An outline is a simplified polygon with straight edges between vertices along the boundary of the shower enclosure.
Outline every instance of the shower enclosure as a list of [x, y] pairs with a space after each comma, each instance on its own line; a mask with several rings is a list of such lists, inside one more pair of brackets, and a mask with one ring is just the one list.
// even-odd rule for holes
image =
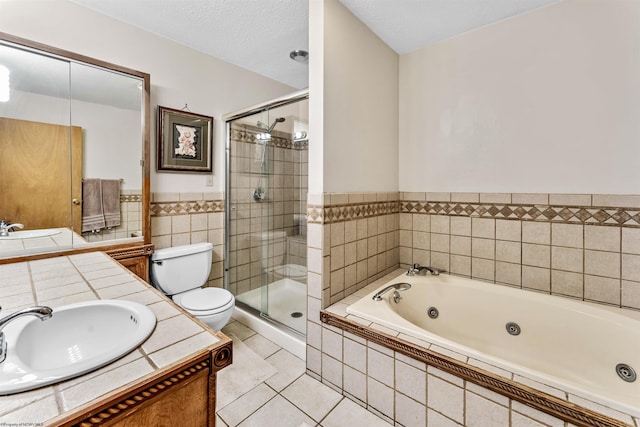
[[225, 253], [225, 287], [234, 294], [238, 306], [287, 328], [291, 332], [300, 336], [306, 333], [307, 264], [306, 259], [306, 212], [308, 180], [308, 94], [306, 91], [225, 117], [226, 129], [226, 208]]

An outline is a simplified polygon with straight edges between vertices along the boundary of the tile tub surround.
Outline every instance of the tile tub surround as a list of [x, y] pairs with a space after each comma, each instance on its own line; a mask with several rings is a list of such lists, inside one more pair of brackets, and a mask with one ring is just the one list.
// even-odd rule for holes
[[400, 211], [400, 262], [403, 267], [416, 263], [438, 267], [456, 275], [593, 302], [640, 310], [640, 196], [597, 195], [519, 194], [447, 193], [402, 193]]
[[415, 263], [437, 267], [456, 275], [568, 297], [627, 308], [640, 309], [640, 195], [584, 195], [501, 193], [334, 193], [309, 196], [307, 212], [309, 232], [308, 252], [310, 269], [322, 277], [322, 294], [314, 297], [321, 300], [323, 308], [349, 295], [387, 269], [397, 266], [407, 267]]
[[205, 242], [213, 243], [213, 254], [212, 267], [207, 286], [216, 287], [223, 287], [224, 261], [224, 193], [153, 193], [151, 203], [151, 239], [156, 249]]
[[217, 335], [183, 312], [147, 284], [143, 282], [104, 253], [93, 252], [82, 254], [18, 263], [0, 265], [0, 299], [4, 313], [13, 312], [32, 305], [43, 304], [55, 308], [66, 304], [103, 299], [121, 299], [141, 303], [152, 309], [159, 321], [151, 336], [138, 348], [124, 357], [96, 371], [53, 385], [0, 398], [0, 420], [6, 423], [55, 424], [57, 419], [75, 411], [114, 390], [160, 372], [184, 358], [228, 341], [224, 335]]
[[479, 425], [484, 426], [637, 426], [640, 419], [570, 393], [512, 373], [502, 367], [490, 365], [447, 348], [413, 338], [399, 332], [346, 313], [347, 306], [400, 275], [404, 270], [400, 269], [376, 281], [345, 300], [329, 307], [323, 314], [322, 340], [326, 344], [321, 355], [323, 366], [328, 368], [322, 377], [322, 382], [349, 397], [356, 402], [389, 421], [404, 426], [430, 426], [434, 425], [469, 426]]
[[[345, 298], [397, 267], [405, 268], [416, 262], [443, 268], [452, 274], [569, 297], [640, 310], [640, 270], [638, 262], [640, 238], [637, 219], [640, 206], [640, 196], [500, 193], [338, 193], [309, 195], [307, 211], [309, 282], [307, 336], [307, 373], [362, 403], [368, 388], [362, 388], [362, 374], [349, 369], [340, 357], [331, 357], [331, 349], [350, 344], [342, 337], [342, 331], [320, 322], [320, 311]], [[398, 223], [396, 230], [391, 226], [383, 238], [378, 238], [379, 228], [364, 228], [365, 218], [391, 218], [392, 224], [396, 215]], [[375, 240], [391, 253], [391, 263], [385, 264], [386, 256], [367, 252]], [[346, 276], [344, 264], [351, 265], [356, 257], [356, 277], [353, 281], [353, 266]], [[511, 418], [527, 420], [528, 406]], [[367, 263], [362, 263], [366, 246], [367, 254]], [[356, 237], [355, 251], [353, 243], [354, 222]], [[449, 384], [460, 380], [447, 377]], [[453, 422], [448, 418], [442, 418], [442, 423]], [[375, 351], [385, 352], [378, 344]], [[395, 241], [397, 246], [384, 246]], [[466, 411], [461, 405], [456, 411]]]
[[[310, 304], [326, 307], [332, 303], [340, 300], [388, 272], [399, 266], [399, 210], [398, 193], [337, 193], [317, 195], [309, 195], [307, 211], [307, 259], [309, 275], [309, 285], [316, 286], [308, 292], [313, 300]], [[320, 321], [318, 315], [312, 317]]]

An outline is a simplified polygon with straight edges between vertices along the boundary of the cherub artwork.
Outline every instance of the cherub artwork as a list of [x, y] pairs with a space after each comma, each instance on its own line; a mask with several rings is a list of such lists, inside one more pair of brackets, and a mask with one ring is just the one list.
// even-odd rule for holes
[[175, 127], [179, 134], [177, 139], [178, 145], [175, 149], [175, 156], [182, 156], [194, 158], [197, 156], [196, 145], [196, 128], [182, 125], [177, 125], [176, 123]]

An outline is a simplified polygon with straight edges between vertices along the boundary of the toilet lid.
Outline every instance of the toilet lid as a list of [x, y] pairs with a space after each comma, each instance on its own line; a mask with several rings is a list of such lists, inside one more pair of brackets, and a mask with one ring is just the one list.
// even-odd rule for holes
[[233, 298], [230, 292], [221, 288], [211, 288], [209, 287], [200, 289], [184, 294], [180, 301], [181, 306], [188, 310], [201, 311], [210, 310], [227, 305]]

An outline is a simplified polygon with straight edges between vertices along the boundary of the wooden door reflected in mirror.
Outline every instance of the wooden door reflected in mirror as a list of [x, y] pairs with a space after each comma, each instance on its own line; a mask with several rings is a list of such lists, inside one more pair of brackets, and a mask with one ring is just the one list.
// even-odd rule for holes
[[75, 233], [81, 233], [81, 204], [74, 204], [73, 200], [81, 200], [82, 170], [82, 128], [72, 127], [0, 117], [0, 131], [2, 150], [9, 155], [0, 156], [0, 206], [5, 220], [22, 224], [25, 230], [62, 228], [70, 225]]

